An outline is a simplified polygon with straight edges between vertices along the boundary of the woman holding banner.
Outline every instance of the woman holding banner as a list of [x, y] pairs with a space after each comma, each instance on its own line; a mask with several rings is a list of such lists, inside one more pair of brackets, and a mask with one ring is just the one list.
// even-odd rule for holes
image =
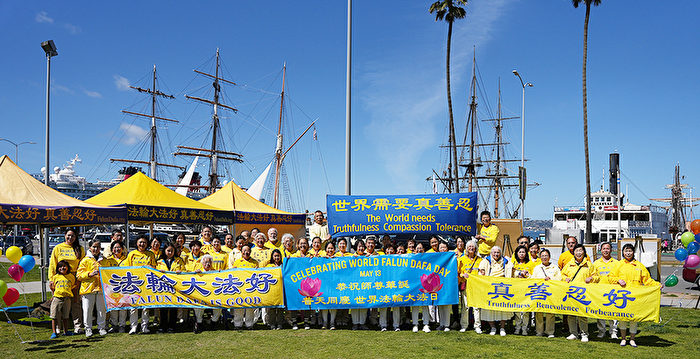
[[156, 259], [161, 257], [161, 240], [157, 237], [153, 237], [150, 244], [150, 249], [149, 249], [154, 255]]
[[343, 237], [342, 237], [338, 239], [337, 244], [337, 250], [335, 254], [336, 257], [352, 256], [353, 254], [347, 251], [347, 239]]
[[[511, 277], [516, 278], [527, 278], [531, 277], [535, 263], [530, 260], [527, 245], [519, 245], [515, 250], [512, 260], [509, 264], [507, 270], [511, 272]], [[527, 335], [529, 320], [529, 314], [522, 312], [514, 312], [514, 322], [515, 330], [514, 334], [522, 333], [522, 335]], [[526, 239], [528, 237], [522, 237]]]
[[[128, 254], [126, 259], [120, 265], [125, 267], [129, 266], [147, 266], [153, 268], [156, 266], [156, 261], [153, 252], [148, 250], [148, 240], [145, 235], [141, 235], [137, 240], [137, 249], [133, 250]], [[130, 321], [131, 329], [129, 332], [130, 335], [136, 334], [138, 326], [138, 308], [130, 308]], [[149, 318], [148, 309], [142, 309], [141, 320], [142, 321], [141, 328], [142, 334], [151, 333], [148, 329]]]
[[[202, 256], [200, 262], [202, 267], [195, 272], [199, 273], [213, 271], [213, 259], [211, 255], [207, 254]], [[203, 315], [205, 309], [196, 308], [194, 309], [195, 317], [194, 333], [197, 334], [201, 333], [203, 324]], [[217, 308], [212, 310], [212, 314], [211, 321], [212, 324], [217, 322], [221, 316], [222, 312], [222, 308]]]
[[[297, 311], [288, 311], [290, 317], [288, 320], [293, 330], [298, 330], [298, 321], [300, 315], [301, 317], [301, 321], [304, 322], [306, 330], [310, 329], [310, 327], [312, 312], [310, 311], [299, 310]], [[290, 257], [301, 258], [310, 258], [314, 256], [309, 252], [309, 246], [308, 241], [305, 237], [298, 238], [297, 247], [297, 251]]]
[[[635, 250], [633, 244], [627, 243], [622, 248], [623, 259], [611, 272], [609, 278], [610, 283], [618, 284], [623, 288], [658, 285], [659, 283], [652, 279], [646, 267], [641, 263], [635, 259]], [[630, 331], [630, 339], [629, 344], [633, 347], [637, 347], [635, 340], [637, 330], [638, 322], [620, 321], [619, 326], [621, 337], [620, 345], [624, 347], [627, 343], [626, 340], [627, 328], [629, 325]]]
[[[337, 311], [337, 309], [325, 309], [320, 311], [322, 319], [322, 329], [326, 329], [335, 330], [335, 322]], [[336, 257], [335, 246], [332, 241], [327, 241], [324, 248], [325, 253], [325, 257], [329, 259]]]
[[190, 250], [185, 246], [186, 238], [184, 233], [178, 233], [175, 239], [175, 243], [177, 246], [178, 251], [177, 252], [179, 257], [186, 263], [188, 262], [188, 259], [190, 255]]
[[[612, 246], [610, 242], [604, 242], [600, 244], [601, 257], [594, 261], [593, 263], [600, 277], [600, 283], [609, 283], [609, 276], [611, 272], [620, 262], [611, 257], [612, 250]], [[604, 338], [606, 333], [606, 325], [609, 329], [611, 339], [618, 339], [617, 333], [618, 321], [616, 320], [610, 320], [598, 319], [597, 322], [598, 334], [598, 338]]]
[[228, 262], [227, 264], [229, 254], [222, 249], [221, 242], [217, 236], [212, 239], [212, 245], [211, 249], [209, 253], [212, 257], [212, 264], [213, 270], [219, 271], [227, 269]]
[[[507, 260], [502, 257], [501, 248], [498, 246], [491, 247], [490, 255], [484, 257], [479, 266], [479, 271], [481, 275], [496, 277], [511, 277], [511, 271], [506, 270], [507, 264]], [[482, 320], [489, 322], [490, 327], [491, 329], [489, 335], [495, 335], [497, 330], [495, 324], [496, 320], [500, 322], [500, 336], [506, 336], [505, 325], [505, 321], [509, 319], [513, 316], [513, 313], [509, 312], [491, 310], [487, 309], [482, 309]]]
[[[465, 254], [458, 259], [459, 287], [460, 290], [461, 318], [460, 322], [461, 326], [460, 332], [465, 332], [469, 323], [469, 308], [467, 301], [467, 295], [466, 291], [467, 281], [470, 275], [477, 272], [482, 258], [477, 255], [478, 251], [478, 245], [476, 241], [472, 240], [466, 243]], [[476, 333], [481, 335], [481, 308], [472, 307], [474, 319], [474, 323], [473, 326]]]
[[[103, 267], [115, 267], [120, 266], [121, 262], [126, 258], [125, 249], [123, 242], [119, 240], [115, 241], [111, 241], [110, 248], [111, 255], [105, 259]], [[106, 314], [110, 318], [111, 327], [108, 332], [112, 333], [118, 330], [119, 333], [124, 333], [125, 331], [126, 316], [127, 312], [126, 310], [114, 310]]]
[[[533, 269], [532, 278], [543, 279], [546, 281], [551, 280], [561, 280], [561, 273], [557, 264], [551, 262], [551, 252], [547, 249], [543, 249], [540, 253], [541, 264], [539, 264]], [[555, 326], [555, 318], [554, 314], [537, 312], [535, 315], [536, 322], [535, 327], [537, 336], [542, 336], [543, 334], [547, 334], [548, 338], [554, 338]]]
[[[439, 326], [436, 330], [442, 330], [446, 332], [450, 332], [450, 319], [451, 309], [452, 305], [440, 305], [436, 307], [437, 311], [437, 321], [439, 321]], [[444, 241], [440, 241], [438, 248], [438, 252], [442, 252], [444, 253], [448, 252], [448, 244]]]
[[464, 255], [465, 251], [465, 244], [466, 246], [465, 240], [461, 236], [457, 236], [456, 239], [456, 247], [454, 251], [455, 255], [456, 253], [457, 258], [459, 258]]
[[111, 264], [101, 254], [101, 244], [99, 240], [94, 239], [89, 242], [89, 250], [85, 257], [81, 260], [77, 270], [77, 278], [80, 283], [80, 293], [81, 297], [85, 332], [86, 337], [91, 337], [93, 333], [92, 328], [93, 308], [96, 308], [97, 316], [97, 324], [100, 335], [106, 335], [106, 313], [104, 300], [100, 281], [99, 270], [100, 266]]
[[[365, 324], [367, 316], [367, 310], [363, 308], [358, 309], [350, 309], [350, 312], [352, 320], [352, 330], [357, 330], [359, 329], [364, 330], [368, 329]], [[356, 248], [355, 256], [366, 256], [365, 250], [366, 250], [365, 242], [361, 239], [358, 239], [355, 244]]]
[[314, 257], [326, 257], [326, 253], [325, 252], [322, 248], [322, 241], [320, 237], [314, 237], [312, 240], [311, 250], [310, 248], [309, 253]]
[[[419, 330], [418, 325], [419, 315], [422, 311], [423, 331], [427, 333], [431, 332], [429, 324], [430, 318], [430, 314], [428, 306], [411, 306], [411, 311], [413, 327], [412, 331], [416, 334]], [[420, 254], [425, 253], [425, 251], [422, 243], [417, 243], [414, 250], [414, 254]]]
[[[255, 322], [255, 312], [254, 308], [235, 308], [233, 312], [234, 314], [234, 327], [238, 330], [242, 329], [244, 323], [247, 329], [252, 329]], [[242, 257], [235, 261], [233, 268], [258, 268], [259, 265], [258, 261], [251, 257], [251, 250], [250, 245], [247, 244], [243, 246], [241, 251]]]
[[[563, 268], [561, 272], [563, 280], [570, 283], [595, 283], [599, 281], [599, 277], [593, 265], [588, 259], [585, 248], [582, 244], [578, 243], [573, 246], [573, 258]], [[581, 316], [574, 316], [568, 315], [568, 323], [570, 334], [567, 338], [569, 340], [576, 340], [580, 334], [581, 342], [588, 342], [588, 318]]]
[[[176, 245], [169, 242], [161, 253], [161, 255], [156, 265], [157, 270], [180, 273], [185, 270], [185, 264], [181, 257], [176, 256], [177, 250]], [[174, 332], [176, 319], [178, 311], [178, 308], [171, 307], [169, 308], [159, 308], [160, 316], [160, 327], [159, 332], [167, 331], [169, 333]]]
[[[284, 308], [267, 308], [267, 317], [266, 321], [269, 326], [271, 330], [278, 330], [282, 329], [282, 325], [284, 320]], [[266, 267], [281, 267], [283, 262], [282, 254], [279, 249], [273, 249], [269, 263]]]
[[202, 244], [199, 240], [194, 240], [189, 243], [190, 249], [190, 253], [188, 257], [188, 261], [186, 263], [186, 270], [190, 272], [196, 272], [197, 270], [201, 270], [201, 265], [200, 261], [202, 256], [206, 253], [201, 252]]

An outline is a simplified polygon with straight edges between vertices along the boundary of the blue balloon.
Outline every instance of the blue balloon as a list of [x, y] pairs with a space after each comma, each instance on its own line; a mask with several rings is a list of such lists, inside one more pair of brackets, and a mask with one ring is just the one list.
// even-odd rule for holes
[[685, 261], [685, 260], [688, 256], [688, 250], [684, 248], [678, 248], [675, 252], [675, 258], [679, 261]]
[[18, 265], [22, 267], [23, 268], [25, 273], [29, 272], [30, 270], [34, 268], [35, 264], [35, 259], [30, 255], [23, 255], [18, 262]]
[[700, 233], [699, 233], [695, 235], [695, 241], [699, 243], [700, 243]]
[[692, 242], [687, 246], [687, 250], [689, 254], [696, 254], [700, 249], [700, 243], [696, 242]]

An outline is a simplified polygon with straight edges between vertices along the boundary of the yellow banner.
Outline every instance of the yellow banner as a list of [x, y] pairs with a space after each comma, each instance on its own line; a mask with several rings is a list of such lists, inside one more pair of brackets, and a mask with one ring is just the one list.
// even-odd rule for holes
[[570, 283], [554, 280], [506, 278], [471, 275], [467, 281], [467, 301], [470, 306], [498, 311], [521, 312], [541, 312], [580, 316], [601, 319], [608, 319], [628, 321], [659, 321], [660, 299], [660, 285], [644, 287], [622, 287], [610, 284], [598, 284]]
[[146, 267], [100, 267], [100, 277], [107, 311], [132, 307], [142, 308], [165, 307], [210, 308], [276, 307], [283, 306], [283, 289], [281, 267], [254, 269], [233, 269], [215, 272], [197, 273], [184, 273], [164, 272]]

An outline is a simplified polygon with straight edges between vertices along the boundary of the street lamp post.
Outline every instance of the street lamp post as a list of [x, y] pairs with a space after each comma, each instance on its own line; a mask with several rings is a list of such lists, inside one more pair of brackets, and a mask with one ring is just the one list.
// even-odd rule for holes
[[[52, 39], [41, 43], [41, 46], [45, 53], [47, 60], [46, 103], [45, 146], [45, 160], [44, 183], [47, 187], [49, 184], [49, 158], [50, 120], [50, 80], [51, 58], [58, 55], [56, 47]], [[45, 228], [43, 238], [41, 238], [40, 244], [42, 257], [41, 270], [42, 292], [42, 300], [46, 301], [47, 297], [46, 288], [46, 271], [49, 265], [48, 258], [48, 238], [49, 232], [48, 228]]]
[[[521, 166], [522, 170], [519, 172], [524, 172], [525, 167], [524, 164], [524, 133], [525, 115], [524, 117], [525, 109], [525, 91], [526, 87], [533, 87], [534, 85], [529, 82], [525, 83], [520, 75], [517, 70], [512, 70], [513, 74], [518, 77], [521, 83], [522, 89], [522, 98], [521, 121]], [[524, 191], [522, 191], [521, 196], [521, 204], [520, 209], [523, 232], [524, 234]], [[520, 185], [525, 187], [522, 188], [526, 190], [526, 182]], [[521, 181], [524, 177], [521, 174]]]
[[0, 138], [0, 141], [5, 141], [15, 146], [16, 150], [15, 162], [19, 167], [18, 149], [20, 145], [25, 144], [36, 144], [36, 143], [31, 141], [27, 141], [19, 143], [16, 143], [8, 139], [4, 138]]

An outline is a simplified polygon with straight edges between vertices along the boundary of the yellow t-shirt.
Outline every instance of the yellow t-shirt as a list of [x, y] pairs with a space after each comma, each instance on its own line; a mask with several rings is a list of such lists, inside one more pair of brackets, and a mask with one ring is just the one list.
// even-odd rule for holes
[[380, 250], [376, 250], [376, 248], [373, 253], [366, 252], [366, 255], [370, 256], [373, 255], [384, 255], [386, 254], [382, 251]]
[[74, 275], [69, 273], [68, 275], [56, 274], [50, 278], [54, 285], [54, 296], [60, 298], [73, 297], [72, 289], [76, 286], [76, 279]]
[[228, 254], [227, 253], [222, 251], [218, 252], [217, 252], [213, 250], [208, 254], [213, 257], [212, 264], [212, 270], [223, 270], [227, 268], [228, 260]]
[[91, 273], [103, 266], [107, 267], [112, 265], [113, 259], [105, 258], [98, 262], [95, 258], [89, 255], [82, 259], [78, 267], [76, 278], [80, 283], [79, 295], [83, 295], [98, 292], [102, 292], [99, 273], [94, 276], [90, 276]]
[[159, 257], [160, 259], [161, 252], [160, 250], [156, 250], [154, 251], [153, 249], [149, 249], [149, 251], [151, 251], [154, 255], [154, 256], [156, 259], [156, 261]]
[[157, 261], [156, 269], [163, 271], [180, 272], [182, 272], [186, 270], [186, 266], [184, 261], [182, 258], [178, 257], [174, 257], [174, 259], [169, 268], [168, 267], [165, 261], [165, 259], [161, 259]]
[[228, 246], [224, 245], [221, 246], [221, 251], [226, 253], [228, 254], [234, 249], [235, 249], [235, 247], [233, 248], [229, 248]]
[[191, 251], [188, 249], [184, 247], [181, 250], [180, 254], [180, 258], [182, 258], [185, 263], [187, 263], [191, 255]]
[[601, 278], [601, 282], [608, 283], [608, 277], [615, 267], [618, 265], [619, 261], [611, 257], [607, 262], [601, 257], [593, 262], [593, 264]]
[[515, 260], [511, 260], [510, 263], [514, 272], [512, 275], [513, 278], [520, 278], [522, 277], [518, 276], [518, 272], [528, 271], [527, 272], [527, 274], [525, 278], [528, 278], [532, 276], [536, 263], [533, 261], [529, 261], [526, 263], [519, 263]]
[[264, 248], [255, 247], [251, 249], [251, 258], [255, 259], [257, 262], [264, 266], [268, 263], [269, 263], [271, 252], [271, 250]]
[[278, 239], [277, 244], [272, 243], [271, 241], [267, 241], [264, 246], [272, 251], [272, 250], [277, 249], [281, 251], [282, 251], [283, 247], [281, 239]]
[[281, 250], [281, 252], [283, 260], [292, 256], [296, 253], [296, 250], [289, 251], [285, 248], [283, 247]]
[[251, 257], [250, 260], [246, 260], [242, 258], [240, 258], [234, 262], [233, 268], [258, 268], [259, 264], [256, 260]]
[[308, 252], [309, 253], [311, 257], [324, 257], [326, 256], [326, 252], [323, 250], [318, 250], [318, 251], [312, 248], [310, 248]]
[[295, 258], [304, 257], [313, 257], [309, 250], [306, 254], [307, 255], [304, 255], [300, 252], [302, 251], [297, 251], [290, 257], [297, 257]]
[[491, 248], [495, 245], [498, 238], [499, 228], [494, 224], [492, 224], [487, 227], [481, 225], [480, 235], [487, 238], [483, 240], [479, 240], [479, 248], [478, 246], [479, 254], [483, 256], [490, 254]]
[[156, 264], [155, 255], [149, 250], [142, 252], [137, 251], [139, 250], [132, 250], [127, 256], [127, 258], [119, 265], [124, 266], [149, 266], [155, 268]]
[[652, 279], [647, 269], [643, 264], [636, 260], [628, 261], [625, 259], [619, 261], [610, 274], [608, 278], [608, 283], [617, 283], [621, 279], [625, 281], [627, 286], [631, 287], [659, 285], [659, 283]]
[[75, 250], [71, 246], [64, 242], [55, 246], [51, 254], [48, 274], [49, 278], [53, 277], [56, 273], [56, 267], [57, 263], [62, 260], [66, 260], [70, 266], [70, 272], [74, 274], [76, 273], [81, 259], [85, 256], [85, 251], [81, 248], [79, 256], [76, 256]]
[[599, 281], [599, 277], [595, 268], [592, 263], [588, 259], [584, 259], [580, 265], [572, 258], [564, 267], [561, 271], [562, 280], [571, 279], [571, 282], [585, 283], [585, 278], [592, 277], [591, 283], [596, 283]]
[[460, 276], [465, 273], [470, 273], [475, 272], [474, 273], [478, 272], [479, 266], [482, 259], [481, 257], [475, 255], [474, 259], [469, 258], [469, 257], [465, 255], [458, 258], [458, 272]]
[[347, 252], [343, 253], [338, 251], [339, 252], [336, 252], [334, 256], [337, 257], [352, 256], [353, 254], [349, 252]]

